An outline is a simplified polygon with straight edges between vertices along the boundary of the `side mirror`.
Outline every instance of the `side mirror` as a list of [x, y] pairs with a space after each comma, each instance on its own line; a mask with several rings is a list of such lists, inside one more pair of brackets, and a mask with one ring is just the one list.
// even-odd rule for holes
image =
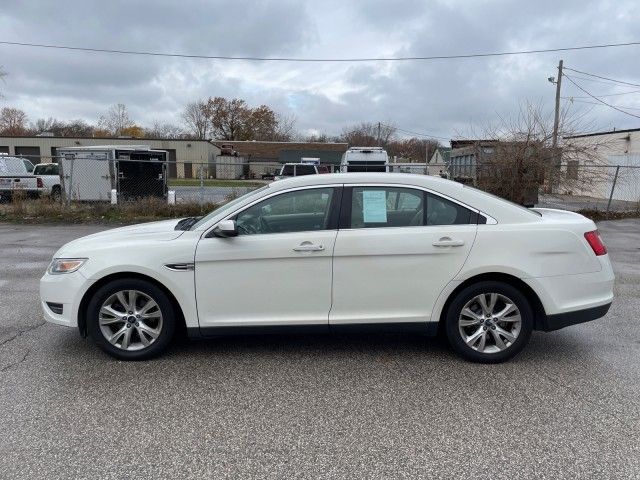
[[234, 237], [238, 235], [238, 231], [237, 226], [235, 220], [224, 220], [219, 222], [213, 231], [213, 235], [217, 237], [224, 238]]

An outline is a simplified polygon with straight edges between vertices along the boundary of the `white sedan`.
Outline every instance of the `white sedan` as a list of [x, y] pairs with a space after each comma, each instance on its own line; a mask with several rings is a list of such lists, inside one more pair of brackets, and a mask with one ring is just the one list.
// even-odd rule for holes
[[607, 253], [593, 222], [576, 213], [547, 209], [527, 209], [461, 184], [430, 176], [381, 173], [342, 173], [297, 177], [276, 182], [237, 199], [198, 219], [171, 220], [115, 229], [84, 237], [64, 245], [55, 255], [39, 286], [45, 318], [52, 323], [77, 328], [110, 355], [128, 360], [149, 358], [163, 351], [181, 326], [193, 337], [266, 332], [410, 331], [431, 336], [442, 330], [454, 350], [468, 360], [496, 363], [513, 357], [525, 346], [533, 330], [550, 331], [605, 316], [612, 302], [614, 277]]

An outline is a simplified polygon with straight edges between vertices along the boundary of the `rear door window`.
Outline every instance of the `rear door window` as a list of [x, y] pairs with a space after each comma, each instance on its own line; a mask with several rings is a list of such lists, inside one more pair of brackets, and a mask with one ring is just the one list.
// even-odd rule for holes
[[353, 187], [351, 198], [351, 215], [349, 228], [411, 227], [416, 226], [429, 226], [467, 224], [476, 224], [478, 216], [475, 212], [461, 205], [435, 194], [416, 189], [401, 187], [373, 186], [369, 187]]

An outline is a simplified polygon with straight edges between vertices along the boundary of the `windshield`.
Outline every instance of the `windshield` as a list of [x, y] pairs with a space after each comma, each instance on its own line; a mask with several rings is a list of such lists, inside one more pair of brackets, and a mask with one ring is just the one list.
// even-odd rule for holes
[[258, 189], [251, 191], [229, 202], [222, 205], [203, 217], [197, 222], [191, 226], [190, 230], [193, 230], [206, 223], [210, 220], [216, 216], [224, 214], [227, 210], [231, 211], [235, 206], [243, 202], [253, 196], [258, 194], [268, 188], [270, 187], [266, 185]]

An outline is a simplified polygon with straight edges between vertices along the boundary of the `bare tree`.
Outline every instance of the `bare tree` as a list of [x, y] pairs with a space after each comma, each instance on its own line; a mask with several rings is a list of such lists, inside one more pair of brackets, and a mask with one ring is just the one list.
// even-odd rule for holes
[[64, 127], [62, 131], [62, 136], [67, 137], [89, 137], [93, 136], [95, 130], [93, 126], [81, 119], [77, 119], [65, 123]]
[[273, 137], [273, 141], [290, 141], [297, 137], [295, 126], [297, 119], [293, 114], [288, 115], [280, 114], [276, 114], [276, 124], [275, 131]]
[[105, 115], [100, 116], [98, 123], [99, 127], [107, 131], [114, 136], [122, 135], [123, 130], [135, 126], [134, 122], [130, 118], [126, 105], [119, 103], [120, 104], [115, 104], [110, 107]]
[[[521, 105], [517, 114], [510, 118], [501, 117], [495, 124], [485, 127], [478, 140], [469, 141], [463, 148], [475, 157], [476, 161], [472, 168], [453, 165], [451, 173], [454, 178], [475, 183], [480, 188], [518, 203], [531, 205], [541, 186], [545, 192], [585, 192], [595, 182], [606, 180], [611, 172], [597, 164], [600, 157], [597, 150], [604, 147], [607, 141], [599, 137], [579, 137], [579, 141], [575, 141], [576, 135], [589, 130], [589, 126], [584, 123], [581, 116], [572, 114], [567, 107], [560, 112], [559, 136], [562, 140], [558, 148], [552, 148], [553, 128], [553, 114], [544, 111], [541, 104], [526, 102]], [[580, 168], [580, 175], [574, 170]]]
[[145, 129], [145, 136], [149, 138], [164, 138], [173, 139], [180, 138], [184, 137], [185, 133], [179, 126], [169, 123], [163, 123], [155, 120], [152, 126], [153, 127]]
[[310, 135], [302, 136], [301, 139], [303, 142], [316, 143], [328, 143], [334, 141], [328, 134], [321, 132], [317, 133], [311, 134]]
[[398, 157], [401, 161], [427, 163], [435, 151], [440, 145], [439, 141], [435, 139], [421, 139], [413, 137], [411, 138], [406, 138], [390, 141], [386, 146], [386, 150], [391, 157]]
[[[338, 137], [339, 141], [345, 142], [352, 146], [380, 146], [384, 147], [395, 138], [396, 130], [393, 126], [382, 124], [366, 122], [359, 123], [361, 124], [346, 127]], [[379, 139], [378, 137], [379, 130]]]
[[207, 102], [203, 100], [198, 100], [198, 101], [187, 104], [182, 115], [182, 118], [190, 134], [197, 139], [206, 140], [209, 133], [211, 120], [208, 116], [207, 106]]
[[5, 107], [0, 110], [0, 134], [5, 135], [24, 135], [28, 133], [27, 122], [28, 122], [28, 118], [25, 112], [17, 108]]
[[47, 132], [49, 132], [57, 136], [61, 136], [65, 126], [64, 122], [59, 120], [52, 117], [46, 118], [48, 119], [42, 118], [38, 119], [31, 124], [31, 131], [35, 134], [41, 134]]

